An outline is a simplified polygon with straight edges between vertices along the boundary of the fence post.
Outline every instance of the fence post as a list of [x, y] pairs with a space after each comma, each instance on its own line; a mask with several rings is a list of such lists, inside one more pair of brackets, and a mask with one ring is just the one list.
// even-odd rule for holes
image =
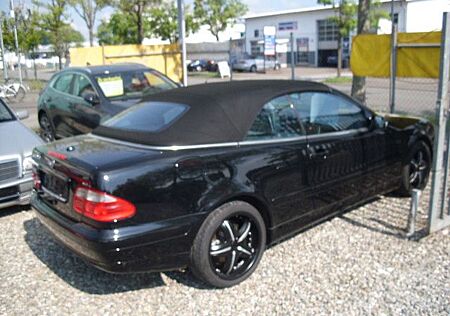
[[182, 76], [183, 86], [187, 86], [187, 77], [186, 56], [186, 52], [185, 31], [185, 27], [184, 0], [177, 0], [178, 12], [178, 22], [179, 38], [179, 42], [181, 50], [182, 66]]
[[395, 111], [395, 107], [396, 85], [396, 81], [397, 59], [397, 39], [398, 27], [394, 22], [392, 19], [393, 27], [392, 25], [391, 46], [390, 69], [390, 92], [389, 99], [390, 113], [394, 113]]
[[290, 32], [290, 39], [291, 53], [290, 51], [291, 57], [291, 80], [295, 80], [295, 71], [294, 54], [294, 41], [293, 32]]
[[7, 65], [5, 59], [4, 49], [3, 34], [3, 28], [2, 30], [3, 21], [1, 17], [0, 18], [0, 43], [1, 55], [3, 67], [3, 72], [4, 80], [6, 81], [8, 78]]
[[102, 57], [102, 62], [104, 66], [105, 64], [105, 60], [106, 62], [105, 57], [105, 49], [103, 44], [101, 45]]
[[442, 206], [443, 204], [439, 203], [440, 198], [445, 199], [447, 194], [442, 191], [443, 177], [442, 171], [443, 167], [443, 161], [445, 141], [446, 123], [446, 115], [445, 111], [448, 106], [449, 101], [448, 97], [449, 83], [450, 53], [450, 16], [448, 12], [444, 12], [443, 17], [443, 22], [441, 40], [440, 63], [440, 71], [438, 93], [436, 104], [436, 115], [437, 120], [435, 137], [434, 142], [434, 154], [432, 170], [432, 182], [427, 231], [431, 233], [441, 228], [446, 224], [442, 221], [444, 217]]
[[232, 37], [230, 37], [229, 42], [229, 59], [230, 75], [230, 81], [232, 81], [233, 66], [232, 61]]
[[416, 219], [421, 195], [421, 191], [417, 189], [413, 189], [412, 192], [411, 197], [411, 201], [410, 212], [408, 218], [407, 231], [407, 235], [405, 235], [409, 238], [413, 237], [415, 233]]

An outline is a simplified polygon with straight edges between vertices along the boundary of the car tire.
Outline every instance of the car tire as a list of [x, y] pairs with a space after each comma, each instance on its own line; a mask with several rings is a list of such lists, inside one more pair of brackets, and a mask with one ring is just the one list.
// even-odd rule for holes
[[202, 67], [201, 66], [197, 66], [196, 69], [197, 72], [201, 72], [202, 71]]
[[275, 70], [279, 70], [281, 68], [280, 64], [276, 64], [274, 68]]
[[191, 263], [190, 267], [194, 275], [201, 280], [211, 286], [219, 288], [229, 287], [237, 284], [243, 281], [253, 273], [257, 266], [264, 252], [266, 243], [266, 230], [263, 218], [259, 212], [252, 206], [246, 202], [238, 201], [234, 201], [225, 204], [213, 211], [206, 219], [202, 225], [194, 241], [191, 251]]
[[39, 124], [41, 128], [40, 136], [46, 143], [51, 142], [55, 140], [55, 134], [51, 122], [46, 113], [42, 113], [39, 117]]
[[427, 185], [431, 168], [432, 161], [432, 157], [430, 147], [426, 143], [422, 141], [417, 141], [410, 149], [407, 158], [406, 162], [403, 167], [402, 170], [401, 186], [397, 193], [402, 196], [409, 197], [413, 189], [423, 190]]
[[250, 68], [250, 72], [254, 73], [255, 71], [256, 73], [257, 69], [256, 65], [252, 65]]

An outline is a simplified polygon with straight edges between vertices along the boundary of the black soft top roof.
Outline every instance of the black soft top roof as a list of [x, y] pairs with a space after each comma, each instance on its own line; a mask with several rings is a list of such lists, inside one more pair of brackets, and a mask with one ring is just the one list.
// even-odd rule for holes
[[155, 101], [176, 103], [189, 105], [189, 109], [181, 118], [164, 130], [157, 132], [142, 132], [128, 131], [103, 126], [99, 126], [93, 133], [99, 135], [137, 143], [159, 146], [181, 146], [242, 141], [246, 135], [254, 120], [264, 104], [276, 97], [288, 93], [306, 91], [331, 91], [328, 86], [316, 82], [284, 80], [253, 80], [249, 81], [239, 81], [204, 84], [174, 89], [152, 95], [146, 98], [143, 102]]

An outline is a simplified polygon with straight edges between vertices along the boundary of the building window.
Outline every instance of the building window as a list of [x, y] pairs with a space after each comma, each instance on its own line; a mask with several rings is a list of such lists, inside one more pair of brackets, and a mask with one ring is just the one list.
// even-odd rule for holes
[[284, 31], [297, 30], [297, 22], [280, 22], [278, 25], [278, 30], [280, 31]]
[[250, 40], [251, 50], [250, 52], [252, 56], [255, 56], [262, 55], [263, 51], [263, 45], [258, 43], [258, 41], [251, 41]]
[[257, 29], [255, 30], [254, 31], [254, 37], [257, 38], [259, 37], [259, 30]]
[[330, 20], [318, 20], [318, 36], [319, 36], [318, 40], [321, 41], [336, 41], [338, 38], [338, 27], [337, 27], [335, 22]]
[[398, 13], [394, 13], [393, 18], [393, 20], [394, 24], [398, 24], [399, 17]]

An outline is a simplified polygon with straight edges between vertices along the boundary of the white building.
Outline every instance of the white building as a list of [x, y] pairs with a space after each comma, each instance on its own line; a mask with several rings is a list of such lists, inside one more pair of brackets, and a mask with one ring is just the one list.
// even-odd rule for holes
[[[246, 33], [245, 31], [246, 53], [253, 55], [259, 55], [263, 53], [264, 41], [263, 30], [264, 26], [275, 26], [277, 31], [276, 37], [277, 45], [277, 56], [282, 63], [290, 63], [290, 55], [285, 52], [290, 51], [289, 38], [292, 31], [294, 39], [294, 50], [297, 64], [328, 66], [332, 56], [337, 56], [337, 27], [328, 19], [336, 14], [332, 6], [317, 6], [315, 7], [249, 15], [245, 17]], [[450, 0], [394, 0], [394, 19], [398, 24], [399, 32], [420, 32], [437, 31], [441, 29], [443, 12], [450, 11]], [[374, 31], [381, 33], [391, 33], [391, 21], [381, 20], [379, 24], [379, 29]], [[344, 57], [348, 56], [351, 45], [351, 37], [343, 39], [343, 49]], [[379, 8], [390, 14], [391, 0], [382, 0]]]

